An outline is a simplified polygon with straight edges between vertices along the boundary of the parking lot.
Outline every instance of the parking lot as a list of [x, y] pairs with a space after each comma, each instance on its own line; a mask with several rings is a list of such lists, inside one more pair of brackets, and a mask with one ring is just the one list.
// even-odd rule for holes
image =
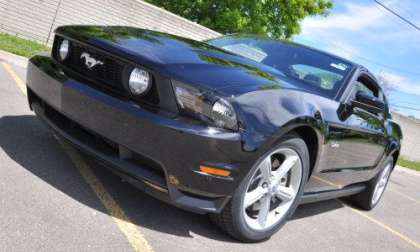
[[134, 188], [76, 150], [56, 139], [29, 110], [24, 92], [25, 68], [0, 60], [0, 251], [186, 251], [415, 251], [420, 250], [420, 174], [399, 169], [392, 174], [391, 181], [382, 201], [376, 209], [370, 212], [358, 211], [339, 199], [301, 206], [283, 229], [266, 242], [254, 244], [243, 244], [236, 242], [220, 231], [205, 217], [180, 210], [152, 198]]

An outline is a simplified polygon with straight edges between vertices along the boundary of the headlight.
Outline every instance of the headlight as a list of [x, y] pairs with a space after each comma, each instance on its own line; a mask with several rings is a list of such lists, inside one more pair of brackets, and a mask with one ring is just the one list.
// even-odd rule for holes
[[220, 127], [232, 129], [236, 129], [237, 127], [237, 121], [236, 114], [232, 105], [227, 101], [223, 99], [220, 99], [214, 103], [212, 109], [211, 113], [211, 117], [216, 125]]
[[176, 99], [182, 111], [202, 120], [218, 127], [229, 129], [234, 131], [238, 130], [238, 124], [236, 114], [232, 105], [225, 99], [204, 94], [197, 89], [198, 88], [191, 87], [177, 81], [173, 81], [175, 91]]
[[136, 68], [134, 68], [131, 72], [129, 76], [128, 87], [130, 92], [134, 95], [143, 95], [147, 93], [150, 90], [151, 86], [151, 81], [150, 74], [146, 71], [142, 69]]
[[67, 60], [66, 59], [69, 53], [69, 50], [70, 44], [68, 40], [63, 40], [60, 45], [59, 48], [59, 57], [61, 61]]

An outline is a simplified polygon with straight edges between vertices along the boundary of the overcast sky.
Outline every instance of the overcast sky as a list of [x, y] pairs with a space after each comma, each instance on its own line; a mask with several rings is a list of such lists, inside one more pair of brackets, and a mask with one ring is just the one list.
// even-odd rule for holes
[[[302, 33], [294, 38], [297, 42], [321, 49], [346, 58], [363, 65], [372, 71], [376, 75], [380, 73], [391, 83], [393, 87], [388, 96], [393, 109], [407, 115], [413, 115], [420, 119], [420, 32], [381, 7], [372, 0], [359, 0], [357, 1], [334, 1], [334, 7], [328, 17], [309, 17], [302, 22]], [[420, 0], [379, 0], [384, 4], [420, 27]]]

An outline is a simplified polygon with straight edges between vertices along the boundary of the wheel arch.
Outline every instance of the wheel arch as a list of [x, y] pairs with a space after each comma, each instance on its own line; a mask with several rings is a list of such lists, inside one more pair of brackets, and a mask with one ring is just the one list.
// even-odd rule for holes
[[391, 142], [387, 149], [386, 153], [386, 157], [392, 157], [393, 159], [393, 163], [394, 167], [393, 168], [396, 166], [398, 159], [400, 155], [401, 147], [401, 143], [398, 141], [391, 141]]
[[320, 141], [320, 135], [316, 129], [308, 125], [299, 125], [295, 127], [286, 132], [285, 135], [290, 134], [294, 134], [300, 137], [305, 143], [307, 147], [309, 152], [310, 163], [309, 175], [308, 180], [317, 164], [319, 155], [321, 139]]
[[309, 152], [310, 162], [310, 166], [309, 175], [310, 177], [312, 173], [317, 162], [318, 155], [319, 151], [319, 145], [320, 145], [318, 137], [316, 130], [309, 126], [298, 126], [291, 131], [295, 133], [305, 142]]
[[325, 127], [321, 127], [314, 118], [309, 117], [305, 118], [300, 118], [296, 120], [291, 121], [287, 124], [283, 126], [277, 134], [275, 134], [270, 143], [264, 150], [270, 149], [277, 145], [282, 138], [287, 135], [295, 135], [301, 138], [305, 143], [308, 149], [309, 153], [310, 160], [309, 179], [317, 166], [321, 152], [322, 143], [324, 142], [325, 134], [322, 130]]
[[393, 164], [394, 167], [393, 168], [397, 165], [397, 162], [400, 154], [400, 150], [394, 150], [391, 154], [391, 155], [393, 158], [394, 163]]

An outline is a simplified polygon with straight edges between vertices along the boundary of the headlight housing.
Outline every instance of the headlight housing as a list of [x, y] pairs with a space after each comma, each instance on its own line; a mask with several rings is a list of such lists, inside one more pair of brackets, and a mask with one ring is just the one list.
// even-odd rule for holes
[[59, 46], [58, 53], [59, 59], [62, 61], [66, 60], [68, 56], [70, 48], [70, 42], [67, 40], [62, 40]]
[[236, 114], [233, 107], [229, 102], [225, 100], [220, 98], [213, 104], [211, 113], [211, 117], [213, 121], [217, 126], [230, 129], [237, 130], [237, 121]]
[[151, 75], [145, 70], [139, 68], [135, 68], [129, 73], [128, 88], [129, 90], [132, 95], [139, 96], [147, 94], [151, 87]]
[[172, 81], [173, 83], [177, 102], [182, 111], [192, 116], [210, 124], [218, 127], [236, 131], [238, 130], [238, 123], [236, 113], [230, 102], [222, 98], [200, 92], [200, 90], [177, 81]]

